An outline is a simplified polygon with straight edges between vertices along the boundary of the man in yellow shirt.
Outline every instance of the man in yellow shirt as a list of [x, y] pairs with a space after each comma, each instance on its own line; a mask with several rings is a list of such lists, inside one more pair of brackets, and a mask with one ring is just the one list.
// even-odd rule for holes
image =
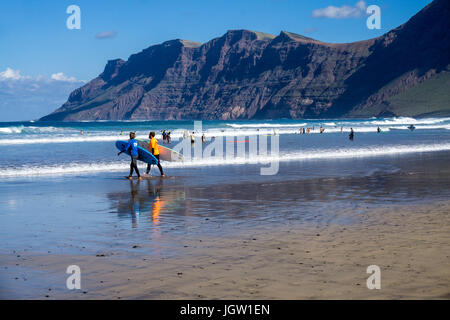
[[[158, 161], [158, 163], [157, 165], [159, 169], [160, 170], [161, 176], [165, 176], [163, 170], [163, 169], [160, 163], [160, 156], [158, 143], [156, 138], [155, 137], [155, 132], [150, 132], [149, 137], [150, 139], [149, 148], [151, 151], [151, 152], [155, 157]], [[148, 164], [146, 173], [149, 174], [151, 166], [152, 165]]]

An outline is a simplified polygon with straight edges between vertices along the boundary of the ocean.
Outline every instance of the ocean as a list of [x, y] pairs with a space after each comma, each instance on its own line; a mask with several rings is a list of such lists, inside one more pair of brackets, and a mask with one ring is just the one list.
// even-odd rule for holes
[[[412, 154], [450, 150], [450, 118], [423, 119], [403, 118], [374, 118], [353, 120], [308, 120], [294, 121], [290, 120], [252, 121], [202, 121], [202, 131], [194, 129], [194, 121], [148, 121], [58, 122], [26, 122], [0, 123], [0, 178], [37, 177], [45, 177], [59, 175], [88, 175], [94, 173], [106, 173], [126, 171], [128, 160], [125, 156], [117, 158], [114, 140], [127, 140], [129, 131], [135, 131], [138, 138], [147, 139], [149, 131], [155, 131], [161, 144], [161, 130], [171, 131], [172, 148], [182, 139], [185, 131], [193, 132], [199, 142], [203, 132], [209, 141], [223, 137], [229, 137], [225, 144], [234, 142], [236, 146], [235, 157], [224, 161], [218, 161], [217, 157], [211, 158], [206, 157], [181, 163], [164, 163], [165, 167], [172, 168], [207, 166], [242, 165], [273, 160], [269, 154], [249, 154], [249, 146], [248, 137], [258, 135], [268, 140], [270, 146], [271, 136], [277, 135], [279, 139], [279, 151], [275, 158], [282, 162], [297, 162], [327, 160], [331, 163], [337, 159], [345, 158], [350, 159]], [[348, 141], [348, 133], [351, 127], [356, 134], [353, 142]], [[300, 135], [300, 128], [310, 128], [310, 134]], [[415, 126], [414, 132], [408, 129], [411, 124]], [[325, 129], [323, 134], [319, 134], [320, 126]], [[383, 131], [377, 134], [378, 127]], [[243, 150], [242, 144], [247, 144]]]
[[[196, 235], [228, 233], [255, 228], [271, 228], [275, 225], [296, 224], [302, 227], [331, 223], [358, 223], [358, 217], [371, 207], [448, 199], [449, 194], [450, 118], [372, 118], [360, 119], [225, 121], [203, 121], [201, 130], [191, 121], [18, 122], [0, 124], [0, 238], [3, 253], [22, 248], [43, 252], [77, 253], [92, 254], [111, 247], [127, 250], [133, 242], [163, 243], [169, 239]], [[147, 138], [149, 131], [155, 131], [162, 146], [161, 130], [171, 131], [172, 143], [168, 147], [175, 148], [187, 131], [197, 137], [195, 144], [204, 152], [213, 141], [222, 141], [224, 157], [215, 152], [213, 157], [195, 157], [194, 146], [184, 162], [162, 162], [167, 178], [159, 178], [158, 168], [152, 168], [151, 176], [141, 181], [124, 179], [129, 170], [129, 156], [118, 156], [114, 141], [127, 139], [129, 131], [136, 131], [138, 138]], [[251, 137], [257, 135], [267, 143], [267, 152], [251, 152]], [[274, 166], [276, 171], [261, 175], [261, 169]], [[300, 134], [300, 128], [310, 128], [310, 134]], [[354, 141], [349, 140], [350, 127], [355, 131]], [[165, 254], [175, 254], [168, 244]], [[141, 173], [145, 172], [145, 164], [139, 163]], [[201, 143], [203, 133], [208, 142]], [[412, 123], [416, 130], [407, 129]]]

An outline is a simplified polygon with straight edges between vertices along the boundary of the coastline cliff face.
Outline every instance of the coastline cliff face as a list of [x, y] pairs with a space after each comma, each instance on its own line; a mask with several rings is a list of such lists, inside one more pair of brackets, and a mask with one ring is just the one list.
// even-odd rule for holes
[[326, 117], [450, 115], [450, 97], [448, 91], [450, 84], [450, 2], [446, 0], [435, 0], [403, 25], [376, 39], [344, 44], [326, 43], [284, 31], [277, 36], [245, 30], [234, 30], [203, 44], [182, 40], [174, 40], [155, 45], [129, 57], [128, 61], [117, 59], [108, 62], [102, 74], [82, 87], [73, 91], [63, 106], [40, 120], [144, 120], [218, 119], [315, 118]]

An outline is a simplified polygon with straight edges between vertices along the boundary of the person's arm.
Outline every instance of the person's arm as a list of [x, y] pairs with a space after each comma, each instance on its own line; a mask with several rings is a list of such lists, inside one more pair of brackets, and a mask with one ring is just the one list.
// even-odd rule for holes
[[124, 149], [125, 150], [120, 151], [118, 154], [118, 156], [121, 156], [119, 155], [126, 151], [131, 147], [131, 140], [130, 140], [127, 145]]

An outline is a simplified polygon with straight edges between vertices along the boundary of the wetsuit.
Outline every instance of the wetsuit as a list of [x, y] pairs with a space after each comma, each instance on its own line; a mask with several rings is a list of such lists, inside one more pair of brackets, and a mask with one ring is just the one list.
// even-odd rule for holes
[[134, 139], [130, 139], [127, 146], [125, 148], [126, 151], [130, 151], [131, 157], [130, 169], [130, 173], [129, 176], [131, 177], [133, 173], [133, 169], [135, 171], [138, 177], [140, 177], [140, 174], [137, 165], [138, 151], [137, 146], [138, 148], [138, 142]]
[[[164, 175], [163, 169], [160, 163], [160, 156], [158, 144], [156, 138], [152, 137], [150, 141], [149, 147], [152, 153], [158, 161], [158, 163], [157, 165], [159, 169], [161, 175]], [[149, 174], [151, 166], [148, 163], [146, 173]]]

